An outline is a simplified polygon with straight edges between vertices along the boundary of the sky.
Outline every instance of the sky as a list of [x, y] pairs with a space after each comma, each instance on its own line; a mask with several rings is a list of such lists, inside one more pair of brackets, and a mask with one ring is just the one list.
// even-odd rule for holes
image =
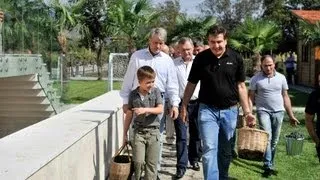
[[[205, 0], [180, 0], [181, 11], [186, 13], [191, 16], [197, 16], [199, 13], [199, 9], [197, 7], [198, 5], [204, 1]], [[156, 4], [165, 2], [167, 0], [152, 0], [153, 4]]]

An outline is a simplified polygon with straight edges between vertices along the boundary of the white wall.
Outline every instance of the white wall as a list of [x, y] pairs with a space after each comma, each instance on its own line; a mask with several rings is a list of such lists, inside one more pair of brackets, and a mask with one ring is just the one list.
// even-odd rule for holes
[[122, 104], [118, 91], [112, 91], [78, 106], [63, 112], [55, 116], [28, 127], [8, 136], [0, 139], [0, 179], [4, 179], [8, 180], [15, 179], [37, 179], [41, 180], [46, 179], [51, 180], [68, 179], [72, 180], [105, 179], [108, 171], [108, 165], [111, 158], [122, 142], [123, 113], [121, 108]]

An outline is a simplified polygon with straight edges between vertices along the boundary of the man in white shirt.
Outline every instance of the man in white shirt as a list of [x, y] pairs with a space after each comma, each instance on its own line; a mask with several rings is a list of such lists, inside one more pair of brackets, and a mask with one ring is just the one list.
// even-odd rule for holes
[[[164, 92], [169, 99], [172, 106], [170, 111], [170, 115], [173, 119], [177, 119], [179, 113], [178, 108], [180, 101], [179, 93], [177, 76], [174, 66], [173, 62], [170, 56], [161, 51], [162, 48], [165, 43], [167, 37], [167, 33], [165, 29], [161, 28], [155, 28], [151, 30], [149, 37], [148, 48], [142, 49], [137, 51], [132, 54], [124, 79], [120, 93], [123, 100], [123, 110], [125, 113], [128, 109], [128, 101], [129, 93], [138, 86], [138, 81], [136, 73], [138, 69], [143, 66], [147, 65], [153, 68], [156, 72], [155, 86], [162, 92], [162, 96], [164, 96]], [[160, 142], [161, 144], [159, 161], [161, 162], [162, 144], [162, 136], [164, 128], [164, 119], [162, 118], [163, 114], [158, 118], [161, 119], [160, 126], [160, 135], [161, 133]], [[160, 164], [158, 168], [160, 170]]]
[[[201, 141], [199, 135], [197, 124], [197, 117], [199, 104], [198, 103], [199, 83], [196, 89], [192, 96], [188, 106], [189, 134], [190, 132], [189, 147], [187, 149], [187, 123], [183, 121], [179, 116], [174, 122], [176, 133], [177, 164], [176, 179], [180, 179], [184, 176], [188, 162], [188, 158], [193, 170], [199, 171], [200, 169], [198, 162], [201, 157], [202, 150], [201, 145]], [[179, 96], [182, 100], [185, 88], [187, 84], [187, 79], [190, 72], [193, 61], [193, 49], [194, 47], [191, 38], [184, 37], [179, 40], [178, 44], [179, 52], [181, 53], [181, 57], [175, 58], [174, 63], [176, 68], [179, 85]]]

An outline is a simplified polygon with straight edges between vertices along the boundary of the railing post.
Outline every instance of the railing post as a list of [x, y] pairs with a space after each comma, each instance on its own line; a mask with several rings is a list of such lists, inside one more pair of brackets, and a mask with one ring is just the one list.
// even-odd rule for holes
[[109, 56], [108, 69], [108, 89], [106, 90], [111, 91], [113, 90], [113, 55], [111, 52]]

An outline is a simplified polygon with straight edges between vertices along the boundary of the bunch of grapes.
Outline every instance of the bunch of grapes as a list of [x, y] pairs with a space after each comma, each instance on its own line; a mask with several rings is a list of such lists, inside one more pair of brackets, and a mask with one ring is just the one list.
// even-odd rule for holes
[[304, 135], [298, 132], [293, 132], [288, 135], [286, 135], [286, 138], [292, 138], [298, 140], [303, 140], [304, 139]]

